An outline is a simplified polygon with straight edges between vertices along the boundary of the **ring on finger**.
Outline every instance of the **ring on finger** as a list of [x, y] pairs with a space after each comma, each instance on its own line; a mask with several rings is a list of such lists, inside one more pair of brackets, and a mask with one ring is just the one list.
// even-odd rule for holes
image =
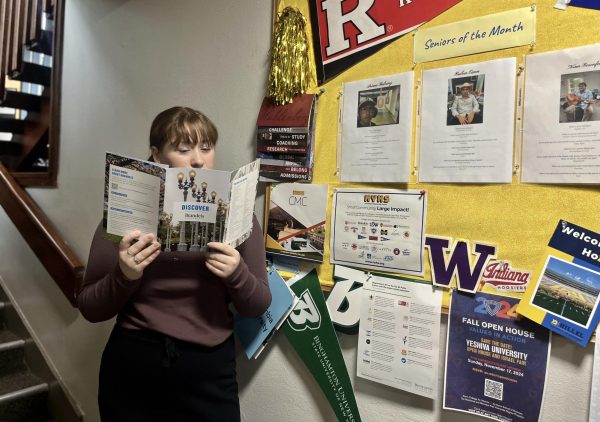
[[140, 264], [141, 261], [137, 258], [137, 255], [135, 255], [133, 256], [133, 260], [136, 264]]
[[128, 247], [126, 250], [127, 255], [131, 256], [135, 256], [135, 254], [130, 251]]

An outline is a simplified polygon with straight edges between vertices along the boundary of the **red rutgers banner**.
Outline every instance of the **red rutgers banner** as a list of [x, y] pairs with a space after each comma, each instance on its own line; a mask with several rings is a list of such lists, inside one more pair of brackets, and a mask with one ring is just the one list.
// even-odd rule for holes
[[319, 85], [382, 48], [394, 39], [418, 27], [459, 2], [461, 0], [310, 0], [311, 17], [317, 67], [317, 74]]

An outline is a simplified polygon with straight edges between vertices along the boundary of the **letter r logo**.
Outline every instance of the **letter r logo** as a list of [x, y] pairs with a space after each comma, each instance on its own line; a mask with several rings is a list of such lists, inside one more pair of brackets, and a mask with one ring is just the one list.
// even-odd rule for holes
[[358, 45], [385, 34], [385, 25], [378, 25], [367, 13], [376, 0], [358, 0], [357, 6], [351, 11], [345, 14], [342, 13], [342, 4], [345, 0], [325, 0], [321, 3], [327, 17], [327, 26], [329, 46], [326, 49], [327, 56], [331, 56], [350, 48], [350, 43], [344, 31], [344, 26], [347, 22], [351, 22], [358, 30], [357, 41]]

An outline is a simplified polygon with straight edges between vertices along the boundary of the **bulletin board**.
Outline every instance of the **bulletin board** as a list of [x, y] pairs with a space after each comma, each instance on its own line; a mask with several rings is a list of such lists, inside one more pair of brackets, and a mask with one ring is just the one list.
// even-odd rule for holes
[[[559, 220], [563, 219], [592, 229], [600, 224], [600, 185], [540, 185], [520, 183], [515, 175], [511, 184], [430, 184], [417, 182], [416, 128], [418, 94], [414, 96], [413, 107], [411, 170], [410, 182], [403, 184], [358, 184], [340, 183], [337, 173], [338, 106], [343, 83], [414, 70], [415, 92], [425, 70], [504, 58], [515, 57], [518, 65], [524, 65], [526, 55], [592, 44], [600, 42], [600, 11], [571, 7], [564, 11], [554, 9], [555, 0], [541, 0], [536, 5], [536, 41], [534, 45], [513, 48], [413, 65], [413, 47], [414, 31], [398, 38], [378, 52], [360, 62], [321, 86], [313, 85], [309, 92], [322, 92], [319, 98], [316, 127], [313, 183], [329, 185], [328, 217], [331, 213], [333, 189], [343, 187], [381, 189], [411, 189], [426, 190], [428, 197], [426, 224], [426, 234], [489, 243], [497, 246], [497, 260], [510, 261], [513, 268], [533, 271], [541, 257], [544, 249]], [[530, 6], [532, 2], [524, 0], [508, 0], [500, 2], [488, 0], [464, 0], [420, 27], [426, 28]], [[324, 263], [317, 268], [323, 289], [327, 291], [333, 286], [333, 267], [329, 262], [329, 236], [325, 241]], [[309, 6], [306, 0], [276, 2], [278, 12], [289, 6], [297, 7], [310, 23]], [[431, 280], [427, 255], [424, 279]]]

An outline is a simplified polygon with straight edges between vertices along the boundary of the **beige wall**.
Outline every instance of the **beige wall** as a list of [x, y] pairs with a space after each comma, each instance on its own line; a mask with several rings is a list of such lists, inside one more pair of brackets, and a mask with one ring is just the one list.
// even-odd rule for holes
[[[92, 233], [101, 217], [103, 177], [103, 153], [108, 150], [136, 156], [145, 156], [149, 122], [158, 111], [175, 104], [189, 105], [205, 111], [216, 123], [220, 131], [217, 167], [230, 170], [252, 158], [255, 117], [264, 91], [270, 34], [271, 2], [266, 0], [175, 1], [145, 0], [67, 0], [66, 16], [60, 175], [57, 189], [29, 189], [31, 193], [82, 259], [86, 259]], [[72, 309], [0, 209], [0, 276], [19, 304], [61, 377], [85, 412], [87, 421], [97, 421], [96, 395], [98, 366], [102, 348], [112, 324], [89, 324]], [[238, 362], [243, 419], [247, 421], [282, 421], [287, 420], [330, 421], [335, 418], [314, 382], [284, 338], [280, 335], [258, 361], [248, 362], [241, 353]], [[555, 336], [553, 343], [543, 421], [587, 421], [592, 348], [583, 349]], [[356, 336], [341, 336], [340, 341], [354, 385], [360, 410], [365, 421], [473, 421], [482, 419], [441, 410], [441, 394], [434, 402], [355, 377]], [[336, 140], [321, 139], [317, 142], [330, 142], [333, 148]]]

